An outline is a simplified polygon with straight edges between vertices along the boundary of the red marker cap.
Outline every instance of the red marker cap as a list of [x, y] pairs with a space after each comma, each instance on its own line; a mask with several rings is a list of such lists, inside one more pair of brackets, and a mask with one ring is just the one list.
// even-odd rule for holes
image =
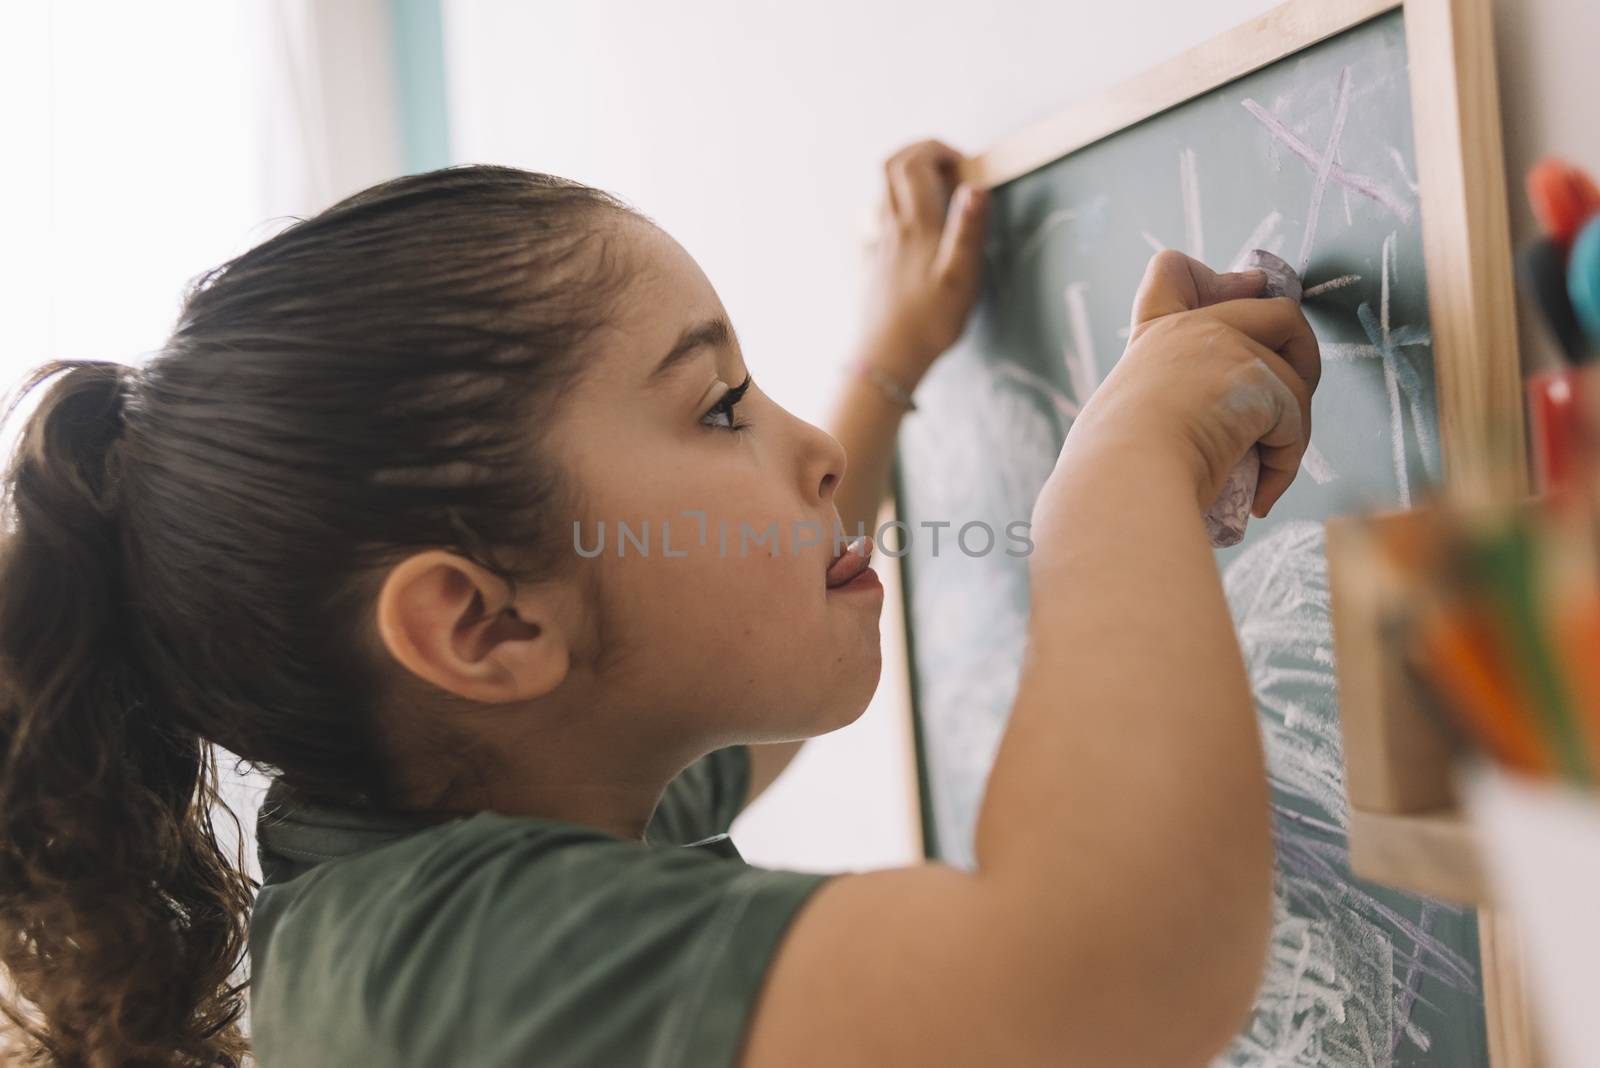
[[1527, 176], [1526, 185], [1531, 205], [1541, 229], [1564, 249], [1568, 248], [1586, 222], [1600, 212], [1600, 189], [1585, 171], [1560, 159], [1546, 158], [1531, 168]]

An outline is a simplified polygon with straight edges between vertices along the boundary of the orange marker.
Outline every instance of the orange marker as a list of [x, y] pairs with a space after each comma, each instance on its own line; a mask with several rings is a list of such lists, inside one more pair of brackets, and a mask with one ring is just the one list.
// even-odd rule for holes
[[1591, 759], [1600, 768], [1600, 599], [1591, 598], [1584, 603], [1571, 605], [1561, 612], [1556, 627], [1557, 650], [1568, 672], [1568, 683], [1577, 703], [1579, 717], [1585, 724]]
[[1420, 636], [1431, 679], [1447, 698], [1449, 705], [1479, 744], [1508, 766], [1533, 774], [1549, 774], [1554, 767], [1549, 753], [1536, 734], [1525, 710], [1521, 707], [1507, 681], [1509, 674], [1499, 655], [1493, 635], [1480, 616], [1435, 615]]
[[1530, 169], [1526, 179], [1526, 186], [1532, 209], [1541, 228], [1564, 250], [1570, 248], [1573, 240], [1586, 222], [1600, 212], [1600, 189], [1585, 171], [1560, 159], [1546, 158]]

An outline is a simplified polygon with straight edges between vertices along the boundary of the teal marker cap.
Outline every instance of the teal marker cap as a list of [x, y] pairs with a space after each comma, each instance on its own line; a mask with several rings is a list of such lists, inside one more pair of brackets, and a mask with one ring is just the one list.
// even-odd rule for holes
[[1587, 223], [1577, 236], [1570, 251], [1567, 272], [1567, 285], [1571, 305], [1591, 344], [1591, 359], [1595, 349], [1600, 348], [1600, 216], [1596, 216]]

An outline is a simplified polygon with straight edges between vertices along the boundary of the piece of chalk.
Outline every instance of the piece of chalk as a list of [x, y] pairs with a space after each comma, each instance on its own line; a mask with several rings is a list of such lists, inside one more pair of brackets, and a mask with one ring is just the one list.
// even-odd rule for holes
[[1270, 298], [1287, 296], [1299, 303], [1303, 298], [1303, 288], [1301, 280], [1293, 267], [1276, 255], [1261, 249], [1254, 249], [1245, 262], [1244, 270], [1261, 269], [1267, 276], [1266, 290], [1263, 295]]
[[[1219, 548], [1236, 545], [1242, 540], [1249, 520], [1260, 473], [1260, 452], [1254, 445], [1230, 472], [1217, 499], [1204, 514], [1205, 526], [1212, 545]], [[1290, 297], [1298, 303], [1303, 299], [1303, 286], [1298, 274], [1292, 266], [1272, 253], [1257, 248], [1251, 252], [1244, 265], [1245, 270], [1260, 269], [1267, 275], [1264, 297]]]

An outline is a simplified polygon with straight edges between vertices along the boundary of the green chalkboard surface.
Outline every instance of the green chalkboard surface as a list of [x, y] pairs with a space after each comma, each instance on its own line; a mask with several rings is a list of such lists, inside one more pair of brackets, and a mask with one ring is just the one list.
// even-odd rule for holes
[[[1314, 404], [1314, 444], [1293, 487], [1267, 520], [1252, 520], [1244, 542], [1216, 553], [1252, 683], [1269, 764], [1278, 853], [1277, 920], [1271, 958], [1253, 1017], [1219, 1065], [1487, 1066], [1475, 913], [1367, 883], [1351, 875], [1322, 520], [1335, 513], [1407, 506], [1441, 478], [1435, 395], [1403, 21], [1396, 13], [1379, 17], [994, 188], [983, 297], [961, 341], [926, 376], [901, 430], [896, 476], [911, 665], [928, 853], [970, 867], [977, 811], [1017, 684], [1028, 612], [1027, 560], [1005, 552], [1007, 525], [1026, 520], [1078, 410], [1124, 349], [1132, 296], [1154, 249], [1176, 247], [1225, 271], [1260, 246], [1295, 264], [1312, 295], [1305, 308], [1321, 342], [1325, 373]], [[980, 527], [955, 537], [970, 522], [984, 522], [999, 538], [990, 552]]]

